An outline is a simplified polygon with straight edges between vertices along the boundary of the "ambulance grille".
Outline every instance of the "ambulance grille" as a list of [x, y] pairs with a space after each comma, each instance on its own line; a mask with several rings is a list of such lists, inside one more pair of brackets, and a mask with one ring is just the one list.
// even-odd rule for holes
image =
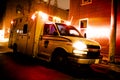
[[88, 52], [87, 55], [87, 57], [96, 58], [100, 56], [100, 52]]
[[87, 57], [93, 58], [96, 58], [100, 56], [100, 46], [88, 45], [87, 47], [89, 51], [88, 50]]

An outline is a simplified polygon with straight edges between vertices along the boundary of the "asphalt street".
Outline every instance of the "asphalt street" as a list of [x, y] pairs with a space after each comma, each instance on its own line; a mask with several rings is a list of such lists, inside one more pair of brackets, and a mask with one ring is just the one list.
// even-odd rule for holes
[[[64, 78], [64, 80], [120, 80], [120, 66], [119, 64], [103, 62], [102, 64], [94, 64], [90, 66], [90, 70], [89, 68], [83, 68], [79, 70], [75, 69], [76, 68], [69, 69], [66, 71], [57, 70], [53, 68], [51, 68], [47, 65], [43, 63], [42, 65], [40, 64], [39, 66], [39, 62], [28, 57], [24, 57], [23, 55], [16, 55], [16, 56], [11, 52], [13, 52], [11, 48], [10, 50], [8, 47], [8, 43], [6, 42], [0, 42], [0, 80], [9, 80], [11, 77], [11, 79], [15, 78], [13, 77], [18, 78], [14, 80], [21, 80], [41, 80], [39, 79], [44, 80], [42, 79], [49, 80], [53, 80], [53, 78], [59, 80], [57, 79], [62, 80], [60, 79]], [[30, 60], [32, 63], [29, 64]], [[44, 65], [46, 66], [43, 66]], [[40, 76], [41, 75], [43, 76]]]

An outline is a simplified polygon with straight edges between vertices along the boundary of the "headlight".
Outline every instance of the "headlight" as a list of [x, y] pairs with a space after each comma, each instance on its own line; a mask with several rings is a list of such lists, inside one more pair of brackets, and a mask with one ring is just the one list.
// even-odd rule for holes
[[80, 42], [75, 42], [73, 45], [73, 49], [74, 47], [73, 52], [73, 53], [78, 56], [81, 56], [83, 54], [87, 54], [87, 48], [86, 44], [83, 44], [85, 43], [78, 41]]
[[85, 43], [78, 41], [80, 42], [75, 42], [73, 45], [74, 48], [78, 50], [82, 50], [87, 48], [86, 44], [83, 44]]

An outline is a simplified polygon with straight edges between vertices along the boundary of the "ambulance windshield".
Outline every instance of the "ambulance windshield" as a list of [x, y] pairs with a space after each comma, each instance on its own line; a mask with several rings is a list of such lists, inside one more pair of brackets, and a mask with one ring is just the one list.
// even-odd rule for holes
[[70, 25], [70, 26], [64, 24], [56, 23], [57, 26], [60, 34], [62, 36], [72, 36], [83, 37], [78, 30], [74, 27]]

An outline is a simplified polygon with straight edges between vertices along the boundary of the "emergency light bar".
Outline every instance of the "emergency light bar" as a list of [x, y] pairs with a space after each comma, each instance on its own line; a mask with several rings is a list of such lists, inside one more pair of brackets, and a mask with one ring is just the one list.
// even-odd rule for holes
[[37, 15], [41, 16], [41, 18], [45, 21], [51, 21], [57, 23], [63, 23], [67, 25], [70, 25], [71, 23], [71, 22], [64, 20], [63, 20], [60, 18], [55, 16], [51, 16], [41, 11], [37, 11], [32, 15], [31, 19], [34, 20], [36, 18], [36, 14], [39, 14]]

